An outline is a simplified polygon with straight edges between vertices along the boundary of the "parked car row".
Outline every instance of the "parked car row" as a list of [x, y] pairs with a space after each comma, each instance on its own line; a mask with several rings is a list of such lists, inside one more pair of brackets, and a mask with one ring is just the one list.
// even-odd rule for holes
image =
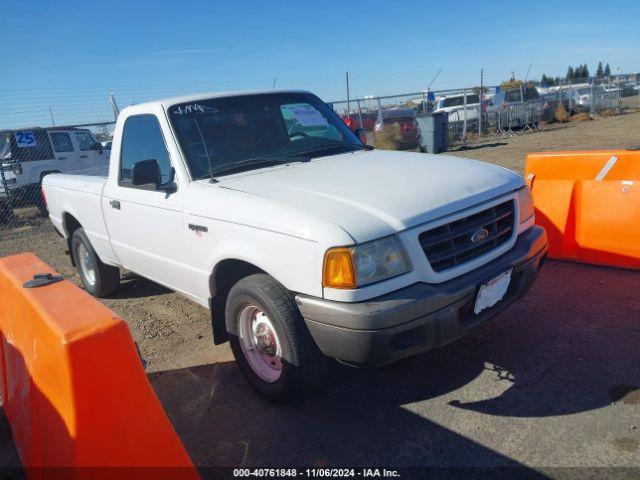
[[[433, 100], [426, 101], [427, 111], [438, 113], [444, 112], [448, 114], [448, 120], [450, 124], [463, 121], [472, 122], [477, 121], [481, 112], [490, 114], [509, 105], [540, 101], [545, 111], [554, 111], [561, 101], [568, 113], [572, 113], [589, 108], [591, 103], [592, 87], [589, 83], [582, 83], [567, 86], [541, 87], [530, 86], [505, 89], [496, 89], [497, 91], [486, 91], [481, 105], [479, 92], [467, 91], [465, 100], [465, 92], [455, 92], [438, 96]], [[640, 88], [640, 84], [627, 83], [619, 85], [613, 84], [598, 84], [593, 87], [600, 101], [610, 100], [612, 95], [628, 96], [637, 95]], [[379, 116], [377, 111], [368, 111], [341, 116], [345, 123], [354, 131], [360, 127], [369, 132], [373, 131]], [[425, 102], [419, 101], [420, 106], [415, 109], [418, 113], [424, 111]], [[384, 111], [392, 110], [401, 107], [395, 106]], [[420, 99], [411, 99], [411, 103]]]

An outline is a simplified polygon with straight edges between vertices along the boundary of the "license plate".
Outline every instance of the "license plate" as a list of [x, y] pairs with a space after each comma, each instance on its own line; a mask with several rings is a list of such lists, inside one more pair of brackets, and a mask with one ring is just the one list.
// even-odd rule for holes
[[475, 303], [474, 312], [475, 314], [479, 314], [482, 310], [493, 306], [501, 300], [507, 292], [510, 282], [512, 273], [512, 269], [507, 270], [509, 271], [504, 272], [481, 285], [478, 292]]

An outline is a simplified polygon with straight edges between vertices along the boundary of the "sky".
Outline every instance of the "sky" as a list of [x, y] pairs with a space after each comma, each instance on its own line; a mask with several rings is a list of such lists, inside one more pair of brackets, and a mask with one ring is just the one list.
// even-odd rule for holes
[[107, 95], [112, 91], [120, 106], [173, 95], [228, 90], [291, 88], [309, 89], [326, 101], [345, 99], [345, 71], [349, 72], [352, 97], [423, 91], [441, 68], [431, 88], [435, 90], [479, 85], [482, 68], [485, 84], [497, 84], [514, 74], [522, 80], [530, 67], [529, 79], [566, 74], [567, 66], [586, 63], [593, 73], [598, 61], [609, 62], [612, 71], [640, 72], [640, 1], [486, 1], [317, 1], [161, 1], [48, 1], [2, 0], [4, 14], [0, 31], [0, 128], [51, 124], [51, 112], [57, 125], [113, 119]]

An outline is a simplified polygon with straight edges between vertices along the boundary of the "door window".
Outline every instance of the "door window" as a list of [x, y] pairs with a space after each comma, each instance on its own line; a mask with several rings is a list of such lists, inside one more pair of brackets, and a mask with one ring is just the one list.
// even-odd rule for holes
[[120, 182], [131, 186], [131, 169], [136, 162], [153, 159], [157, 160], [160, 168], [162, 183], [167, 182], [170, 177], [171, 163], [159, 122], [154, 115], [147, 114], [128, 117], [123, 128], [119, 176]]
[[63, 132], [50, 132], [51, 141], [56, 152], [70, 152], [74, 151], [73, 145], [69, 133]]
[[49, 160], [54, 157], [51, 142], [46, 130], [38, 129], [34, 129], [31, 133], [33, 134], [34, 142], [33, 146], [23, 147], [18, 143], [17, 132], [12, 135], [8, 131], [3, 138], [9, 145], [2, 146], [2, 140], [0, 140], [0, 158], [8, 158], [7, 155], [13, 160], [17, 162], [23, 162]]
[[80, 151], [86, 151], [93, 150], [96, 142], [91, 135], [87, 132], [76, 132], [76, 137], [79, 147]]

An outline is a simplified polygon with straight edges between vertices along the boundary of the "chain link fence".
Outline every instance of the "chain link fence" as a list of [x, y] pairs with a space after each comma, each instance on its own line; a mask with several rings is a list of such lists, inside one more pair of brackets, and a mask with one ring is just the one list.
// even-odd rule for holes
[[[541, 122], [565, 121], [573, 115], [584, 113], [594, 116], [603, 113], [619, 112], [625, 108], [640, 108], [640, 75], [627, 75], [624, 82], [592, 78], [578, 79], [573, 82], [550, 86], [536, 85], [532, 82], [515, 86], [486, 86], [447, 90], [429, 90], [404, 94], [383, 96], [369, 96], [333, 102], [333, 107], [353, 129], [362, 128], [367, 132], [367, 143], [375, 146], [378, 133], [384, 130], [386, 116], [407, 122], [407, 116], [416, 118], [418, 144], [429, 132], [421, 131], [420, 117], [441, 113], [447, 116], [447, 137], [449, 145], [464, 143], [471, 137], [487, 135], [509, 136], [538, 129]], [[562, 109], [567, 118], [560, 118]], [[419, 150], [423, 145], [417, 144]]]
[[42, 193], [41, 186], [43, 178], [49, 173], [96, 173], [107, 170], [110, 152], [113, 123], [102, 123], [101, 124], [10, 129], [0, 131], [0, 240], [0, 255], [10, 253], [2, 251], [5, 241], [22, 242], [28, 244], [34, 229], [40, 228], [46, 220], [46, 200]]

